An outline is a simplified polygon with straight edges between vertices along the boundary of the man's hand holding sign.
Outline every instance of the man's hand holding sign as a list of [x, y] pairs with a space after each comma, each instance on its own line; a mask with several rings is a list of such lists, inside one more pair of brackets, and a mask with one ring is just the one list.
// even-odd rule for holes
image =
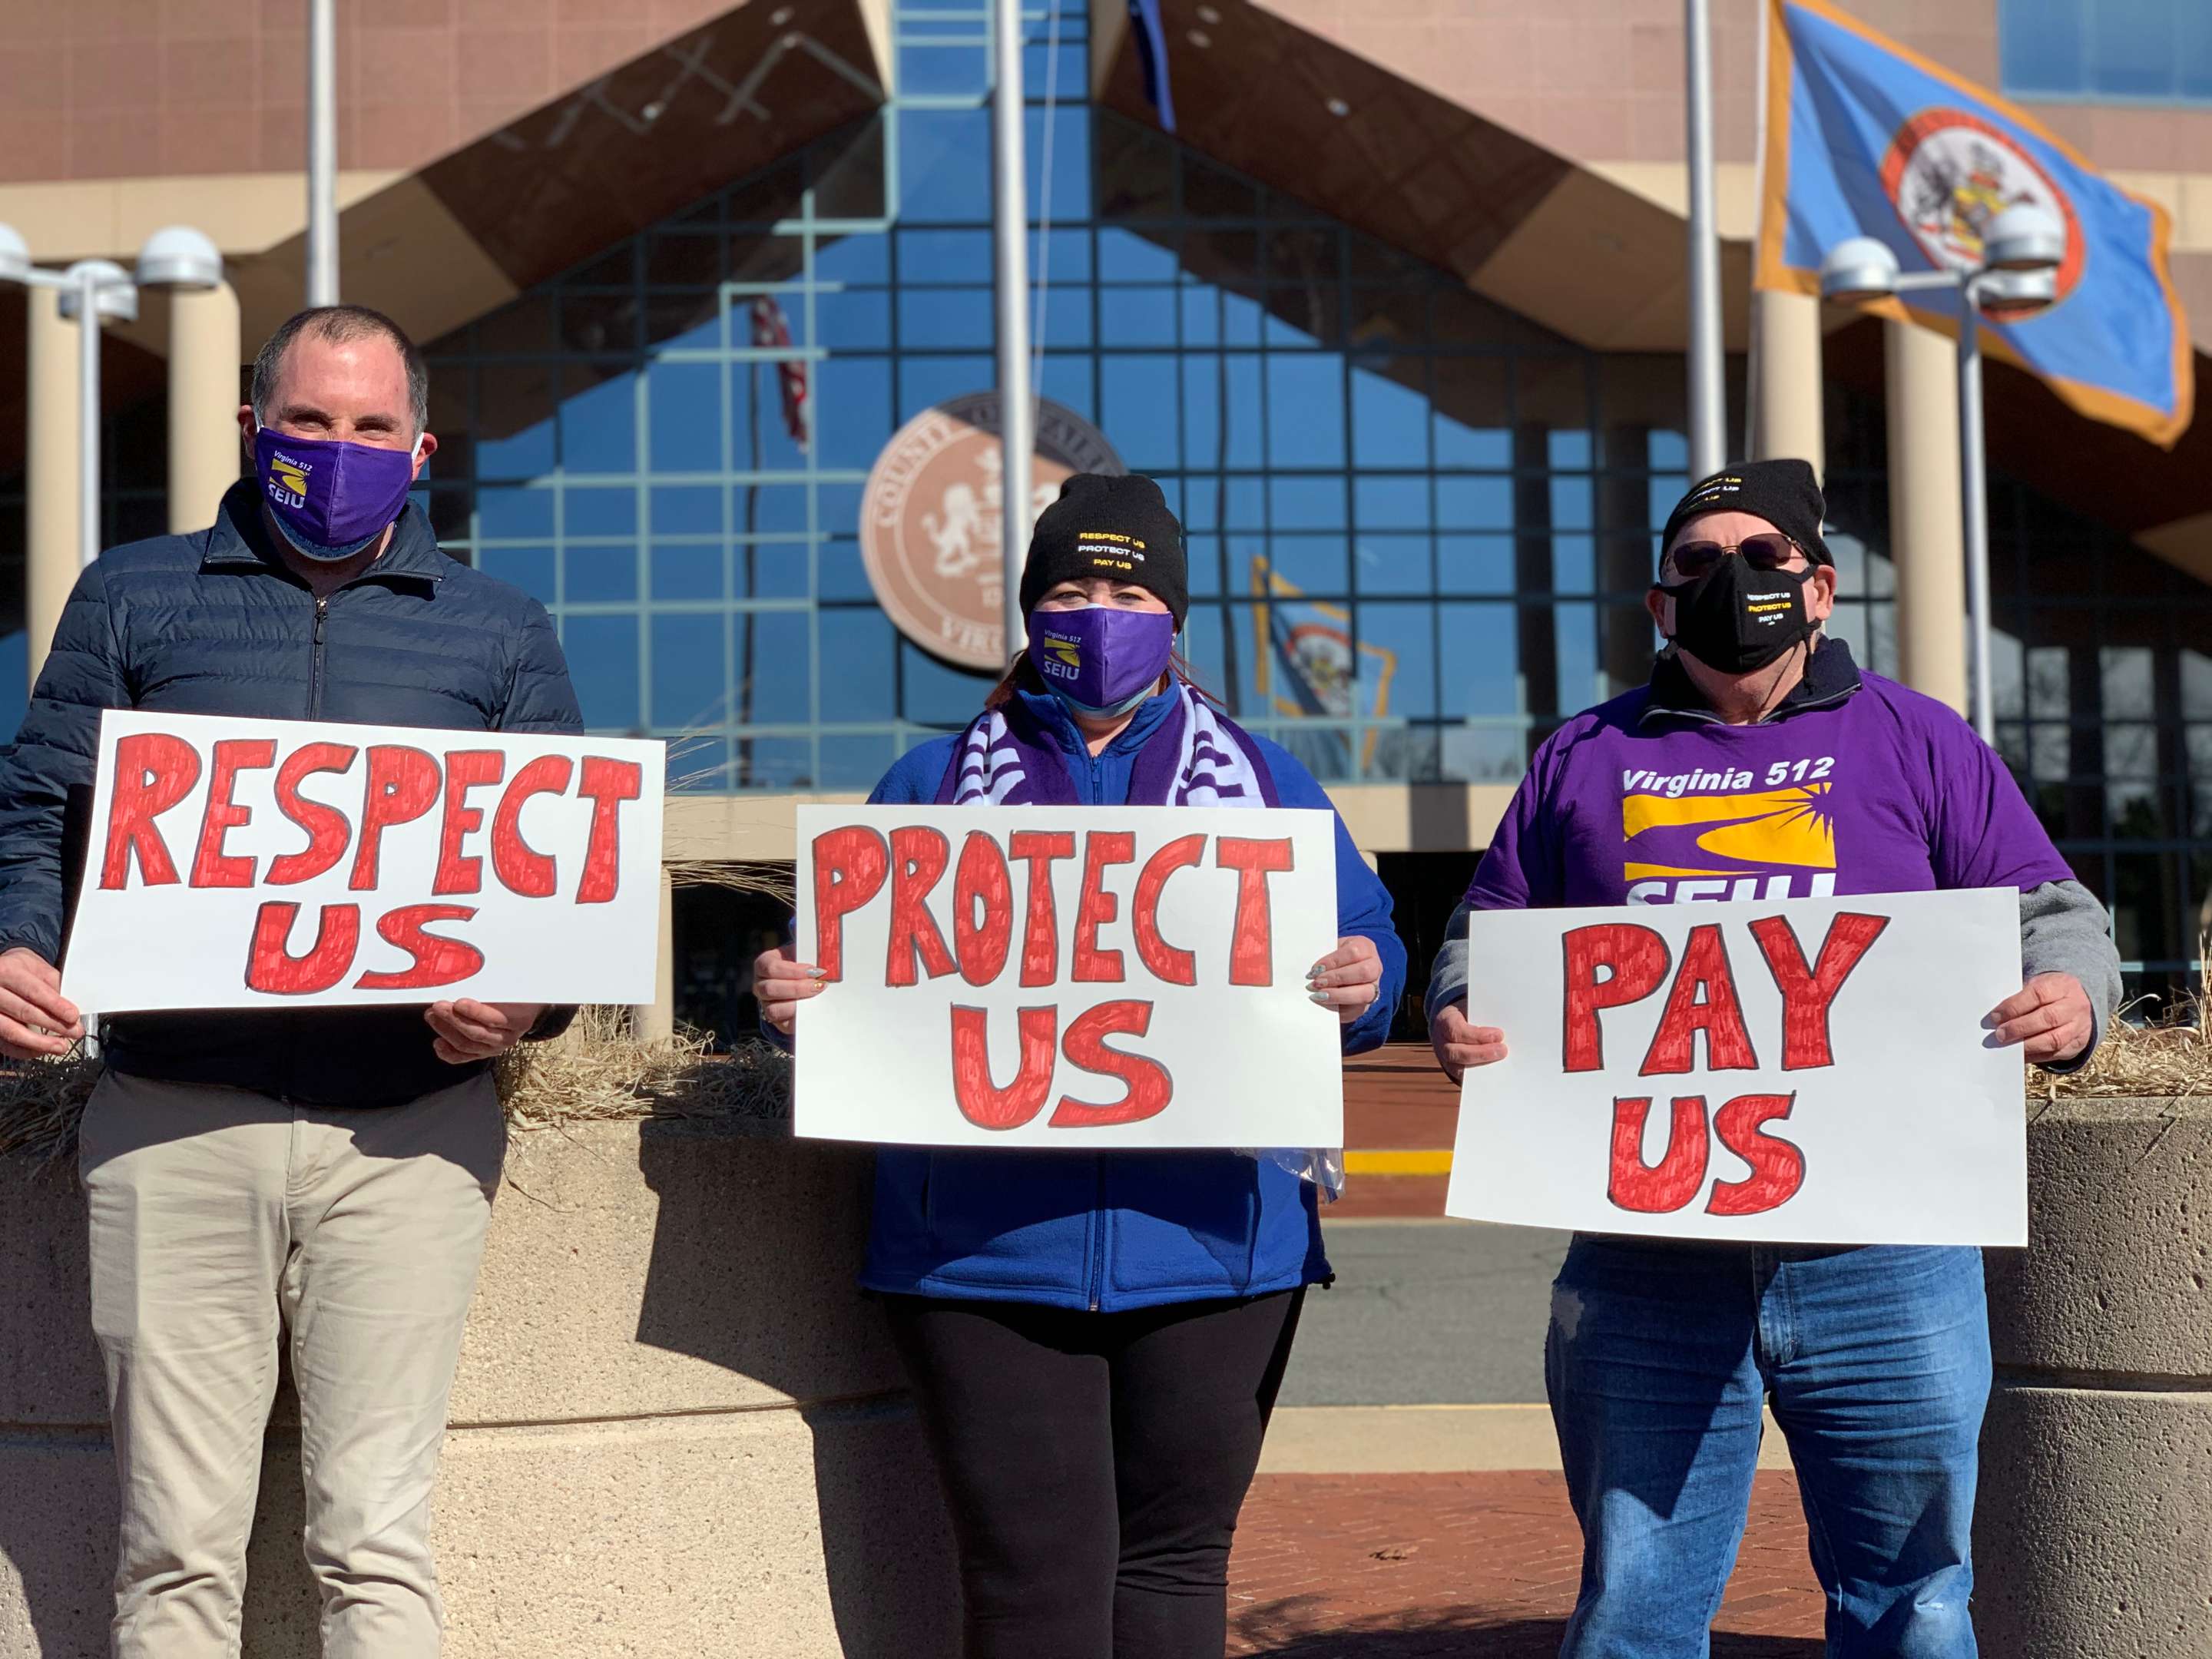
[[[1341, 1024], [1353, 1024], [1376, 999], [1382, 975], [1382, 960], [1372, 941], [1361, 935], [1340, 939], [1336, 949], [1314, 964], [1307, 977], [1310, 999], [1335, 1010]], [[766, 1023], [788, 1038], [794, 1035], [799, 1006], [826, 988], [828, 975], [816, 964], [799, 961], [789, 945], [763, 953], [756, 963], [755, 993]]]
[[758, 963], [760, 1002], [771, 1025], [791, 1033], [799, 1006], [811, 1002], [799, 1054], [796, 1121], [801, 1134], [922, 1144], [1151, 1146], [1330, 1146], [1342, 1135], [1338, 1025], [1316, 1018], [1317, 1002], [1349, 1024], [1375, 1000], [1382, 966], [1370, 940], [1334, 939], [1334, 832], [1327, 814], [1308, 810], [801, 808], [798, 937], [807, 954], [769, 952]]
[[[2005, 999], [1985, 1016], [1982, 1024], [1993, 1031], [2000, 1046], [2021, 1046], [2025, 1060], [2033, 1064], [2062, 1063], [2073, 1060], [2087, 1047], [2096, 1030], [2091, 1002], [2081, 982], [2070, 975], [2053, 972], [2034, 975], [2021, 990]], [[1453, 1003], [1441, 1009], [1431, 1024], [1431, 1046], [1449, 1080], [1458, 1085], [1468, 1068], [1492, 1064], [1506, 1057], [1505, 1032], [1498, 1027], [1474, 1024], [1462, 1007]]]
[[1468, 1005], [1498, 1020], [1494, 1028], [1438, 1018], [1435, 1047], [1448, 1068], [1465, 1072], [1460, 1132], [1448, 1213], [1493, 1221], [1749, 1242], [2023, 1244], [2026, 1241], [2025, 1145], [2016, 1044], [2059, 1054], [2087, 1042], [2086, 999], [2065, 975], [2048, 975], [1988, 1010], [2020, 970], [2016, 894], [1987, 890], [1801, 901], [1477, 913], [1470, 918]]
[[85, 1034], [81, 1016], [76, 1006], [62, 994], [60, 972], [33, 951], [19, 946], [0, 954], [0, 1051], [16, 1060], [61, 1056]]
[[2021, 1046], [2027, 1061], [2035, 1064], [2061, 1064], [2073, 1060], [2089, 1047], [2096, 1030], [2092, 1003], [2081, 983], [2069, 973], [2049, 972], [2033, 976], [2022, 989], [1998, 1004], [1984, 1019], [2000, 1047]]

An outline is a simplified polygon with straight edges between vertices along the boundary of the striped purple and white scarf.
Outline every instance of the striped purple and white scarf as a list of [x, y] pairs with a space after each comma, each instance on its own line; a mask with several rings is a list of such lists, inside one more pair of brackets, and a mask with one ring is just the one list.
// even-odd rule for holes
[[[1237, 807], [1279, 806], [1273, 775], [1252, 737], [1186, 685], [1176, 687], [1176, 702], [1135, 757], [1127, 804]], [[1018, 699], [987, 711], [967, 728], [936, 798], [940, 805], [1076, 805], [1079, 799], [1059, 745]]]

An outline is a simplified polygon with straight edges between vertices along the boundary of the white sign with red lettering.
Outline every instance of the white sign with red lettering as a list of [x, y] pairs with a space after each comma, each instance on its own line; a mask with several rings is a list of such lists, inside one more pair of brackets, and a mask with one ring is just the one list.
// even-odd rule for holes
[[2025, 1116], [2020, 1050], [1993, 1047], [1983, 1018], [2021, 986], [2018, 892], [2009, 889], [1768, 902], [1712, 902], [1632, 908], [1476, 912], [1470, 920], [1468, 1018], [1503, 1030], [1507, 1058], [1466, 1073], [1446, 1213], [1468, 1219], [1608, 1232], [1769, 1243], [2019, 1245], [2027, 1243]]
[[803, 1136], [893, 1143], [1076, 1148], [1329, 1146], [1342, 1141], [1340, 1023], [1306, 991], [1307, 970], [1337, 944], [1334, 816], [1322, 810], [913, 806], [799, 808], [797, 956], [826, 971], [827, 985], [796, 1017], [795, 1130]]
[[432, 1002], [465, 996], [491, 1001], [636, 1004], [653, 1000], [656, 972], [665, 750], [659, 741], [531, 736], [113, 711], [103, 714], [90, 835], [64, 971], [64, 994], [99, 1012]]

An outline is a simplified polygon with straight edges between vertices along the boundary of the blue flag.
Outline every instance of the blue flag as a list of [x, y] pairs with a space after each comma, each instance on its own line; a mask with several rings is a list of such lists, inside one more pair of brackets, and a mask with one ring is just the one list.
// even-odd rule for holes
[[[2160, 206], [2124, 192], [2027, 113], [1853, 20], [1826, 0], [1769, 0], [1761, 218], [1756, 279], [1759, 287], [1818, 293], [1818, 270], [1827, 250], [1852, 235], [1874, 236], [1892, 247], [1905, 271], [1979, 268], [1983, 232], [2003, 208], [2032, 203], [2065, 225], [2067, 250], [2057, 274], [2057, 301], [2043, 312], [2002, 324], [1980, 319], [1987, 350], [2043, 378], [2071, 408], [2170, 447], [2188, 427], [2193, 406], [2193, 348], [2167, 273], [2168, 216]], [[1962, 306], [1956, 290], [1937, 289], [1875, 303], [1870, 308], [1957, 334]]]
[[1135, 34], [1146, 95], [1156, 110], [1164, 131], [1173, 135], [1176, 127], [1168, 66], [1165, 34], [1158, 0], [1127, 0], [1128, 13]]

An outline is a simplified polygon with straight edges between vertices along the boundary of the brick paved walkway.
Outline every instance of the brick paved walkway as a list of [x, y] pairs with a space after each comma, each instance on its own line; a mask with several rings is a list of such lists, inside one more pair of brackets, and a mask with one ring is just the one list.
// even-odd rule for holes
[[[1403, 1475], [1262, 1475], [1243, 1512], [1231, 1568], [1230, 1656], [1283, 1656], [1286, 1659], [1553, 1659], [1576, 1593], [1580, 1544], [1557, 1473], [1518, 1471]], [[1791, 1475], [1765, 1471], [1756, 1478], [1750, 1528], [1715, 1629], [1714, 1659], [1820, 1659], [1821, 1599], [1805, 1554], [1803, 1523]]]
[[[1458, 1091], [1441, 1073], [1428, 1047], [1395, 1044], [1345, 1062], [1346, 1148], [1363, 1150], [1428, 1150], [1450, 1147], [1455, 1133]], [[1448, 1179], [1442, 1175], [1376, 1175], [1362, 1172], [1352, 1176], [1344, 1200], [1330, 1206], [1323, 1219], [1441, 1217]]]
[[[1554, 1659], [1577, 1585], [1580, 1541], [1557, 1473], [1522, 1471], [1422, 1474], [1271, 1474], [1260, 1477], [1243, 1513], [1231, 1571], [1230, 1656], [1320, 1659]], [[1821, 1598], [1809, 1566], [1793, 1475], [1769, 1470], [1757, 1475], [1749, 1527], [1712, 1640], [1714, 1659], [1820, 1659]], [[1449, 1147], [1454, 1135], [1458, 1092], [1438, 1073], [1426, 1048], [1392, 1047], [1346, 1062], [1346, 1144], [1354, 1149], [1405, 1150]], [[1346, 1202], [1332, 1207], [1326, 1220], [1440, 1216], [1446, 1182], [1441, 1176], [1353, 1175]]]

